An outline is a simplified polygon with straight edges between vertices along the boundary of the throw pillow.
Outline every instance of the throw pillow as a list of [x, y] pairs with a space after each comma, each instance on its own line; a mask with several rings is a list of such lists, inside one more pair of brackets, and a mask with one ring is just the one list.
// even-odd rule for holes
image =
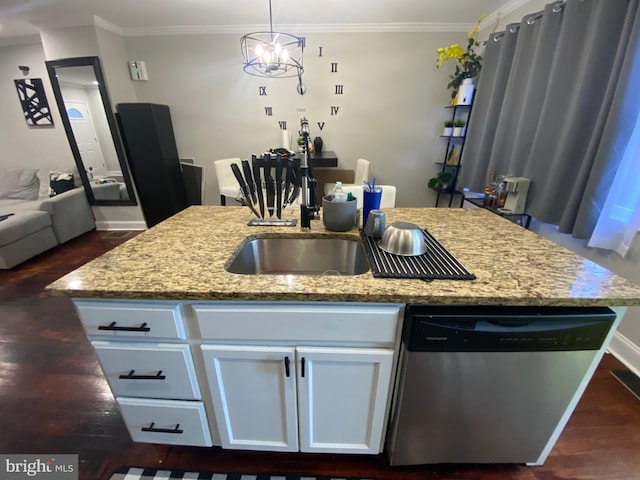
[[55, 196], [75, 188], [74, 178], [72, 173], [63, 173], [59, 172], [51, 171], [49, 175], [49, 193], [51, 197]]
[[0, 172], [0, 198], [28, 200], [37, 200], [38, 196], [40, 183], [37, 175], [38, 169], [17, 169]]

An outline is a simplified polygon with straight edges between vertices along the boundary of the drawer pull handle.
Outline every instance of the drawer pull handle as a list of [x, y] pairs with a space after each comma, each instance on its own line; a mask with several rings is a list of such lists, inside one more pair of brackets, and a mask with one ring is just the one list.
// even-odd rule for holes
[[102, 325], [98, 326], [98, 330], [119, 331], [142, 332], [149, 332], [151, 327], [147, 327], [147, 322], [143, 323], [138, 327], [130, 327], [116, 326], [116, 322], [114, 321], [107, 325], [106, 326]]
[[166, 379], [166, 375], [162, 375], [162, 370], [159, 370], [156, 375], [134, 375], [135, 370], [131, 370], [128, 374], [119, 375], [119, 379], [128, 379], [126, 380], [132, 379], [136, 380], [140, 379], [147, 380], [162, 380]]
[[290, 361], [288, 356], [285, 356], [284, 360], [285, 366], [285, 371], [286, 377], [290, 377]]
[[154, 427], [155, 423], [156, 422], [152, 422], [148, 427], [143, 427], [142, 426], [141, 431], [146, 432], [167, 433], [174, 434], [182, 434], [183, 430], [179, 428], [180, 424], [177, 424], [175, 428], [173, 429], [162, 428], [158, 428]]
[[305, 357], [302, 357], [301, 360], [301, 377], [304, 378], [305, 376]]

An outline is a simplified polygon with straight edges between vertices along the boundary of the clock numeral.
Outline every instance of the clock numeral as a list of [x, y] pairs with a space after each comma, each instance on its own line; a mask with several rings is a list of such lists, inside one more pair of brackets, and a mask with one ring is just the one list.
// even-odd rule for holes
[[285, 130], [287, 129], [287, 126], [286, 121], [278, 121], [280, 129]]
[[273, 107], [264, 107], [265, 109], [265, 114], [268, 116], [272, 116], [273, 114]]
[[261, 96], [265, 96], [267, 95], [266, 86], [259, 86], [259, 95]]
[[306, 112], [306, 108], [301, 107], [297, 107], [296, 110], [297, 112], [302, 113]]
[[337, 116], [339, 108], [338, 106], [331, 106], [331, 116]]
[[321, 46], [317, 47], [319, 48], [319, 57], [322, 57], [323, 55], [323, 47]]
[[336, 62], [332, 63], [331, 64], [331, 73], [337, 73], [338, 71], [338, 63]]
[[319, 126], [320, 131], [322, 131], [325, 124], [325, 122], [317, 122], [318, 128]]
[[338, 95], [342, 95], [343, 93], [343, 85], [335, 85], [335, 94]]

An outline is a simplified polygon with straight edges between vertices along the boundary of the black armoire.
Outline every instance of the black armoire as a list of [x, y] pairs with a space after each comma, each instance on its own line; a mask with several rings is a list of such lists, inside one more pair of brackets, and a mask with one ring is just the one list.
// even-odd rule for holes
[[122, 103], [117, 105], [117, 118], [129, 166], [135, 185], [146, 222], [149, 228], [188, 207], [187, 198], [169, 110], [169, 106], [147, 103]]

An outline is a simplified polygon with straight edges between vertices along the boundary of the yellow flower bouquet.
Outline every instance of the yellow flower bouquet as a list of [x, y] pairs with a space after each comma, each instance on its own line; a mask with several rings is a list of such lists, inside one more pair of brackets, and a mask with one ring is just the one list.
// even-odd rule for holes
[[436, 67], [438, 68], [442, 66], [450, 60], [454, 60], [456, 65], [454, 73], [450, 76], [451, 80], [447, 86], [452, 92], [451, 97], [455, 98], [459, 88], [464, 79], [477, 77], [481, 69], [483, 57], [475, 52], [475, 48], [481, 46], [476, 37], [480, 23], [484, 16], [482, 16], [475, 25], [468, 33], [468, 38], [466, 51], [458, 44], [453, 44], [449, 46], [438, 48], [437, 53]]

